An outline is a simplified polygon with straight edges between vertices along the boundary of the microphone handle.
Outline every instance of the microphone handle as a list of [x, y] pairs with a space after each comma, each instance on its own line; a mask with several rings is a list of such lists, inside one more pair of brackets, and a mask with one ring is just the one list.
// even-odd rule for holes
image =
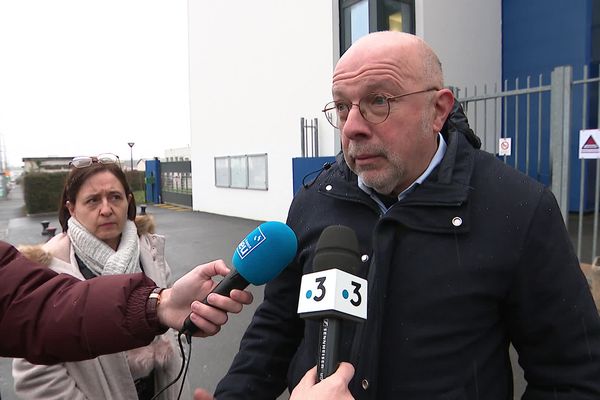
[[323, 318], [320, 325], [319, 338], [319, 347], [317, 365], [317, 376], [319, 381], [321, 381], [334, 373], [338, 367], [339, 361], [339, 340], [341, 329], [341, 321], [337, 318]]
[[[216, 293], [228, 297], [232, 289], [244, 290], [250, 283], [237, 271], [233, 271], [224, 278], [219, 283], [209, 294]], [[188, 336], [192, 335], [199, 329], [191, 320], [189, 315], [184, 322], [183, 326], [180, 332]], [[201, 302], [206, 305], [210, 305], [207, 301], [208, 294]]]

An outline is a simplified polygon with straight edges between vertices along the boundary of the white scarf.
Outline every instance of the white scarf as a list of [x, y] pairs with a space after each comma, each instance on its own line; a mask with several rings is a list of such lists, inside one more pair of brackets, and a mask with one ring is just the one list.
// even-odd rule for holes
[[140, 251], [139, 240], [135, 223], [128, 219], [123, 230], [117, 251], [113, 250], [110, 246], [92, 234], [80, 223], [72, 216], [68, 221], [68, 229], [67, 233], [73, 246], [75, 253], [88, 268], [97, 275], [103, 275], [126, 274], [141, 272], [139, 260]]

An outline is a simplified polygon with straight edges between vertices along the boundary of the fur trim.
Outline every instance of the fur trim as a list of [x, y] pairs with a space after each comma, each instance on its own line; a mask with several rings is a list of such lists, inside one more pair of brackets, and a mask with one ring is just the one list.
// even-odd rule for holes
[[135, 219], [135, 223], [137, 228], [138, 236], [141, 236], [145, 234], [155, 234], [155, 224], [154, 217], [150, 215], [146, 214], [147, 215], [138, 215]]
[[130, 350], [126, 352], [128, 362], [132, 375], [140, 377], [147, 376], [154, 369], [158, 369], [162, 370], [166, 368], [170, 360], [175, 356], [175, 352], [166, 335], [162, 335], [155, 338], [155, 339], [150, 345]]
[[42, 265], [49, 266], [52, 260], [52, 256], [50, 253], [43, 249], [42, 245], [23, 245], [17, 247], [18, 251], [22, 253], [26, 258], [34, 262], [38, 263]]

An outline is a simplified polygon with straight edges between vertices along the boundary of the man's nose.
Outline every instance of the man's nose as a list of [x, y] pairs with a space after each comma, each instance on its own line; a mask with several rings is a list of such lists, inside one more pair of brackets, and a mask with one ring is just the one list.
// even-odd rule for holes
[[369, 135], [369, 123], [365, 119], [360, 111], [358, 104], [352, 103], [350, 109], [349, 109], [347, 118], [341, 130], [342, 135], [343, 135], [350, 139], [354, 139], [358, 136]]

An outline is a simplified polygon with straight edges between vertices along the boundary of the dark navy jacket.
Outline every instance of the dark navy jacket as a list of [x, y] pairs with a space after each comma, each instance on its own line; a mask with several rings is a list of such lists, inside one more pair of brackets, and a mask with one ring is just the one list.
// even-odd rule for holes
[[528, 385], [524, 399], [600, 399], [600, 321], [586, 281], [581, 271], [555, 198], [548, 189], [479, 149], [469, 132], [460, 132], [456, 124], [449, 124], [442, 132], [448, 145], [445, 157], [421, 186], [382, 215], [376, 203], [357, 186], [357, 179], [339, 155], [336, 162], [296, 196], [290, 208], [288, 222], [299, 238], [299, 252], [294, 262], [265, 287], [265, 297], [245, 335], [227, 376], [221, 381], [215, 394], [218, 399], [275, 399], [287, 385], [292, 389], [307, 370], [316, 364], [318, 322], [299, 319], [296, 313], [301, 275], [311, 272], [315, 246], [322, 229], [333, 224], [344, 224], [356, 230], [364, 261], [361, 275], [369, 280], [368, 320], [361, 324], [344, 322], [341, 355], [357, 369], [350, 386], [355, 399], [450, 400], [458, 399], [513, 400], [512, 373], [508, 351], [511, 341], [518, 352]]

